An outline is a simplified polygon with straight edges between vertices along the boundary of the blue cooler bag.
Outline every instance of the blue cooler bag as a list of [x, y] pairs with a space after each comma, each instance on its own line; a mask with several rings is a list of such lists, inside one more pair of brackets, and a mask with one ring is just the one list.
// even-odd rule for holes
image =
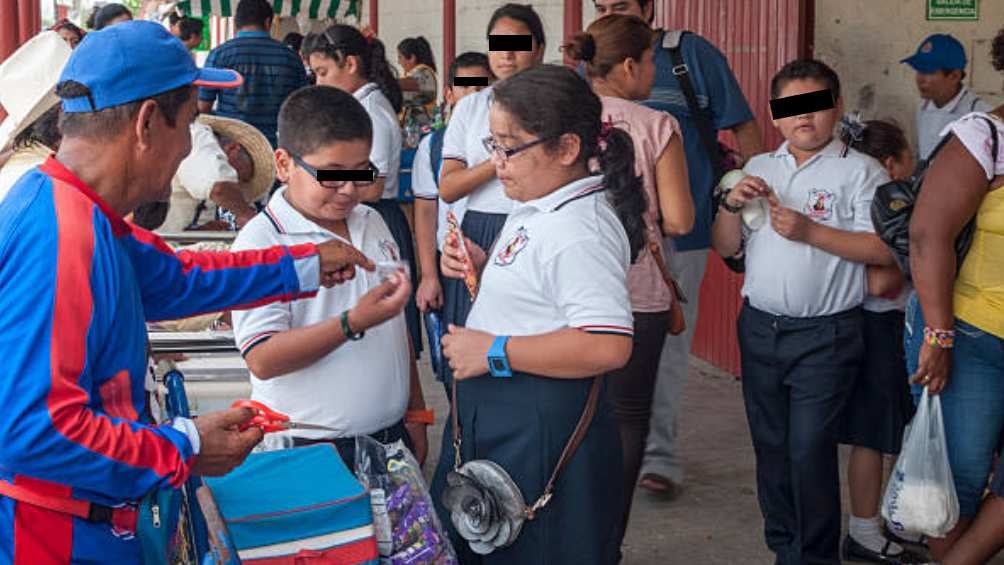
[[374, 534], [369, 493], [346, 468], [333, 445], [320, 444], [312, 446], [252, 454], [242, 465], [225, 477], [205, 479], [243, 564], [274, 565], [313, 563], [378, 564], [378, 552]]

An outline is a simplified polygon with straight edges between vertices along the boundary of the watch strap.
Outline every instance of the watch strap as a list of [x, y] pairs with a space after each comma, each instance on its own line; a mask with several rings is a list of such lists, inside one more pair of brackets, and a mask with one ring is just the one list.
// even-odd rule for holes
[[345, 310], [340, 316], [341, 328], [346, 339], [353, 341], [357, 341], [363, 338], [366, 332], [355, 333], [350, 326], [349, 319], [349, 310]]

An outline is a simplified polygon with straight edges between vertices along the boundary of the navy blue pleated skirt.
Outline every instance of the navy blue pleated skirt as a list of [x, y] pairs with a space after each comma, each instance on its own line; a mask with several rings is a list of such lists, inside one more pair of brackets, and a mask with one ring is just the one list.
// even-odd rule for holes
[[[618, 532], [623, 501], [623, 474], [620, 435], [602, 390], [596, 413], [582, 442], [557, 480], [552, 500], [533, 520], [526, 522], [514, 545], [484, 556], [474, 554], [453, 527], [449, 512], [443, 507], [441, 499], [446, 486], [446, 475], [455, 465], [449, 418], [443, 438], [443, 447], [431, 487], [431, 494], [443, 525], [447, 528], [460, 562], [465, 565], [497, 565], [546, 563], [550, 565], [610, 565], [618, 562], [620, 555]], [[503, 467], [518, 486], [527, 504], [532, 505], [541, 494], [581, 416], [593, 379], [556, 379], [515, 372], [512, 378], [494, 378], [487, 375], [458, 382], [458, 401], [463, 460], [488, 459]]]
[[414, 347], [416, 359], [423, 350], [423, 344], [420, 317], [415, 298], [418, 285], [418, 278], [413, 237], [410, 226], [398, 202], [392, 199], [383, 199], [376, 203], [366, 203], [379, 212], [390, 231], [401, 252], [401, 260], [407, 262], [411, 273], [412, 295], [405, 308], [405, 315], [408, 331]]

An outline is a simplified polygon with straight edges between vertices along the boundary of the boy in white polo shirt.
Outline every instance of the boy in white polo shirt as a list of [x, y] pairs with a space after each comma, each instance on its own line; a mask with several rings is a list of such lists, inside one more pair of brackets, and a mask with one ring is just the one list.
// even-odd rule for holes
[[[789, 63], [774, 76], [771, 87], [774, 123], [787, 140], [777, 151], [752, 158], [743, 170], [749, 175], [725, 196], [712, 233], [715, 249], [725, 258], [738, 253], [744, 231], [746, 240], [746, 276], [742, 292], [745, 298], [738, 325], [745, 406], [757, 459], [757, 484], [767, 544], [776, 554], [778, 564], [839, 563], [841, 515], [837, 450], [839, 417], [864, 355], [861, 306], [866, 295], [866, 264], [891, 264], [892, 258], [872, 229], [869, 210], [875, 188], [890, 179], [878, 162], [846, 146], [832, 134], [842, 112], [839, 79], [834, 71], [819, 61], [802, 60]], [[769, 201], [769, 220], [751, 231], [741, 223], [740, 208], [758, 197]]]
[[[336, 428], [337, 433], [297, 430], [294, 443], [300, 445], [321, 441], [334, 443], [350, 469], [354, 459], [354, 436], [369, 435], [384, 443], [403, 440], [422, 462], [426, 453], [425, 406], [402, 310], [411, 292], [410, 278], [401, 270], [381, 282], [379, 273], [361, 273], [336, 289], [322, 290], [310, 304], [266, 306], [234, 314], [235, 339], [252, 373], [252, 398], [288, 415], [294, 420]], [[267, 242], [303, 243], [334, 238], [349, 241], [375, 262], [401, 260], [399, 249], [380, 214], [368, 206], [357, 206], [361, 194], [373, 181], [345, 180], [351, 174], [375, 173], [369, 160], [372, 124], [363, 106], [349, 94], [328, 86], [303, 87], [288, 98], [279, 112], [277, 163], [279, 177], [287, 183], [274, 194], [266, 209], [241, 230], [233, 249], [256, 248]], [[404, 423], [409, 408], [416, 422]]]

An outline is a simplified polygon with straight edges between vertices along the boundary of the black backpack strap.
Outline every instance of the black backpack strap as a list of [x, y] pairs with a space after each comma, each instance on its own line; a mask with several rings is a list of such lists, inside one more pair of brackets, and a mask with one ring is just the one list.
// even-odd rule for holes
[[717, 136], [711, 122], [710, 113], [700, 107], [694, 87], [690, 77], [689, 69], [684, 60], [681, 47], [684, 37], [691, 32], [685, 31], [666, 31], [661, 46], [669, 52], [673, 65], [672, 73], [677, 77], [698, 130], [699, 135], [712, 163], [716, 184], [725, 173], [719, 150]]

